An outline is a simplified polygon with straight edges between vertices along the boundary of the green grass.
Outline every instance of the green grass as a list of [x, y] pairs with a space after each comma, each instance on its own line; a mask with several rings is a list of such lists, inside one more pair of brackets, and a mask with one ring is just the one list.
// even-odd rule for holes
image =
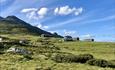
[[59, 43], [55, 44], [62, 48], [63, 51], [65, 51], [75, 54], [79, 54], [88, 53], [94, 55], [95, 58], [99, 58], [109, 60], [115, 60], [115, 43], [100, 42], [63, 42], [65, 43], [61, 43], [57, 44]]
[[[41, 43], [36, 41], [42, 38], [38, 37], [39, 36], [32, 36], [28, 35], [24, 36], [15, 35], [15, 36], [8, 35], [6, 36], [10, 38], [11, 39], [15, 39], [26, 38], [39, 45], [35, 47], [20, 46], [18, 47], [22, 47], [28, 49], [28, 50], [33, 52], [32, 58], [34, 59], [27, 61], [29, 60], [20, 60], [24, 57], [22, 55], [6, 53], [4, 54], [0, 54], [0, 70], [35, 70], [39, 67], [43, 68], [41, 69], [44, 70], [48, 70], [48, 68], [51, 68], [51, 70], [115, 70], [114, 68], [104, 68], [95, 66], [91, 66], [87, 64], [75, 63], [57, 63], [52, 60], [48, 57], [46, 57], [51, 55], [49, 54], [53, 55], [51, 54], [57, 53], [55, 49], [53, 53], [49, 51], [52, 51], [52, 49], [47, 49], [41, 48], [39, 47], [43, 45], [39, 44]], [[62, 50], [59, 50], [59, 52], [71, 53], [76, 55], [83, 54], [91, 54], [97, 59], [104, 59], [109, 61], [114, 60], [115, 62], [115, 43], [105, 42], [58, 42], [59, 39], [52, 38], [48, 40], [57, 47], [58, 47]], [[42, 53], [38, 52], [42, 50], [43, 51], [48, 51], [44, 53]], [[8, 49], [3, 50], [5, 51]], [[48, 44], [45, 45], [48, 46]]]

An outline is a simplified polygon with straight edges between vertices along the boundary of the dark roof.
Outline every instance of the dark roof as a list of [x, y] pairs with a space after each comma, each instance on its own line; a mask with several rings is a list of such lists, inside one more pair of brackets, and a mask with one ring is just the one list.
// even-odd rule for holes
[[73, 38], [70, 36], [66, 36], [63, 38]]

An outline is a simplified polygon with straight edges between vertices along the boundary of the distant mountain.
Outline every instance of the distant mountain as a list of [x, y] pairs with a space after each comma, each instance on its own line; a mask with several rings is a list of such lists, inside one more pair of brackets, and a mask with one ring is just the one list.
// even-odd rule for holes
[[0, 34], [26, 34], [35, 35], [39, 35], [44, 34], [49, 35], [53, 37], [61, 37], [63, 36], [53, 34], [49, 32], [43, 30], [37, 27], [31, 25], [20, 19], [15, 16], [9, 16], [5, 18], [0, 17]]
[[4, 19], [4, 18], [0, 16], [0, 20]]

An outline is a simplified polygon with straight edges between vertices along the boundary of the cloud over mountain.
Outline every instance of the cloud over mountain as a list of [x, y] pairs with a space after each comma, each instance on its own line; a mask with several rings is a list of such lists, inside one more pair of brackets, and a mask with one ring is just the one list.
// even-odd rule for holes
[[[40, 19], [44, 18], [48, 13], [49, 15], [48, 11], [51, 12], [54, 12], [55, 15], [64, 15], [62, 16], [66, 15], [70, 15], [69, 14], [77, 16], [78, 15], [82, 13], [83, 12], [83, 8], [82, 7], [78, 8], [72, 7], [74, 8], [70, 8], [67, 4], [66, 6], [60, 7], [58, 7], [54, 8], [54, 11], [45, 7], [39, 8], [41, 9], [33, 8], [29, 8], [23, 9], [22, 8], [21, 13], [25, 13], [28, 18], [31, 19]], [[52, 14], [53, 14], [54, 13], [52, 13]]]
[[40, 23], [39, 24], [38, 22], [37, 27], [43, 29], [48, 29], [49, 27], [50, 26], [46, 26]]
[[44, 18], [44, 17], [47, 13], [48, 12], [48, 8], [43, 7], [39, 9], [35, 8], [29, 8], [23, 9], [22, 8], [21, 13], [25, 13], [26, 14], [26, 18], [27, 17], [30, 19], [40, 19]]

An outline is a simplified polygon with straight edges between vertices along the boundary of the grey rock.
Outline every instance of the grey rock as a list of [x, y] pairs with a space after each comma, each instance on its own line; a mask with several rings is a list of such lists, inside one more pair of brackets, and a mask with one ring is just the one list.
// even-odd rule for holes
[[16, 53], [20, 54], [27, 55], [31, 54], [31, 52], [25, 49], [16, 47], [12, 47], [8, 49], [7, 52]]

